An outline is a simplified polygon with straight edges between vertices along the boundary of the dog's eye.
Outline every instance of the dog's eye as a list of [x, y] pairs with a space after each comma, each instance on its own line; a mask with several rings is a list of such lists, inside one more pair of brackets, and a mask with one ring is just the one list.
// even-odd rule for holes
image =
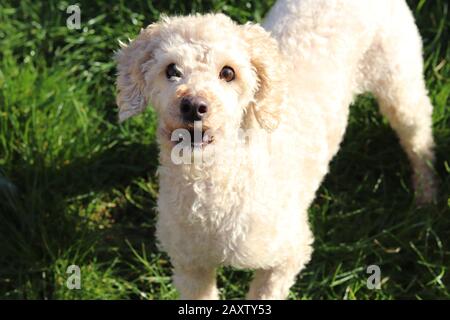
[[180, 71], [176, 65], [177, 64], [172, 63], [168, 65], [166, 69], [166, 75], [167, 79], [172, 80], [170, 79], [176, 78], [180, 78], [182, 75], [181, 71]]
[[221, 71], [219, 75], [219, 78], [224, 80], [228, 82], [229, 82], [235, 79], [235, 73], [233, 69], [232, 68], [228, 66], [224, 66]]

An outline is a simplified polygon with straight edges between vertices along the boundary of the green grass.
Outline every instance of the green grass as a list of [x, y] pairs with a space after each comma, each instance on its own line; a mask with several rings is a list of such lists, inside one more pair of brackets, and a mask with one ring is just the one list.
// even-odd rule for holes
[[[181, 14], [192, 12], [223, 11], [238, 21], [259, 21], [273, 1], [120, 1], [112, 5], [81, 0], [82, 30], [68, 30], [65, 25], [67, 1], [0, 1], [0, 298], [13, 299], [165, 299], [176, 298], [177, 294], [170, 282], [170, 263], [167, 256], [156, 248], [154, 233], [155, 215], [157, 151], [155, 140], [155, 116], [152, 110], [121, 125], [117, 125], [114, 87], [115, 71], [112, 56], [118, 45], [117, 40], [132, 37], [144, 26], [157, 19], [160, 13]], [[314, 257], [290, 292], [293, 299], [450, 299], [450, 25], [449, 6], [446, 0], [409, 0], [424, 38], [427, 85], [434, 104], [434, 131], [437, 143], [437, 171], [440, 178], [440, 196], [438, 205], [414, 209], [408, 162], [387, 122], [379, 114], [372, 98], [360, 98], [352, 109], [349, 127], [342, 147], [310, 210], [310, 219], [316, 239]], [[251, 272], [226, 268], [220, 271], [218, 281], [226, 298], [242, 298], [251, 277]], [[366, 286], [366, 267], [372, 264], [380, 265], [383, 281], [382, 290], [369, 290]], [[81, 266], [82, 290], [66, 289], [66, 268], [72, 264]]]

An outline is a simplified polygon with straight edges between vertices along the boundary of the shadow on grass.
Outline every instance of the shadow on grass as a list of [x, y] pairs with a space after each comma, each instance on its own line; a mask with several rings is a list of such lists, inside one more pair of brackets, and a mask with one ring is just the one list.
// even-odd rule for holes
[[[410, 177], [411, 171], [409, 163], [392, 130], [386, 126], [364, 128], [353, 124], [349, 129], [341, 149], [331, 165], [330, 172], [322, 185], [310, 210], [310, 219], [315, 237], [315, 249], [312, 260], [293, 290], [301, 297], [320, 299], [324, 297], [337, 299], [348, 298], [369, 299], [415, 299], [419, 297], [425, 299], [449, 299], [450, 276], [448, 269], [450, 262], [450, 245], [447, 241], [450, 237], [450, 212], [447, 202], [449, 193], [450, 181], [446, 166], [449, 160], [450, 148], [448, 142], [438, 136], [436, 151], [436, 168], [440, 181], [439, 199], [437, 204], [417, 208], [414, 204], [414, 200]], [[366, 272], [369, 265], [377, 265], [381, 268], [382, 290], [371, 290], [367, 288], [367, 280], [370, 275]]]
[[[158, 146], [154, 143], [147, 145], [132, 143], [134, 144], [118, 144], [89, 158], [78, 158], [60, 167], [45, 167], [37, 159], [33, 166], [16, 163], [14, 171], [9, 174], [13, 181], [3, 178], [0, 187], [0, 273], [0, 297], [11, 298], [51, 298], [55, 281], [52, 267], [57, 259], [67, 258], [71, 263], [80, 264], [94, 260], [107, 263], [122, 255], [131, 256], [129, 245], [140, 244], [144, 238], [150, 251], [156, 252], [156, 248], [153, 228], [155, 216], [155, 198], [132, 183], [140, 179], [156, 185], [155, 178], [158, 161]], [[100, 217], [96, 220], [80, 211], [89, 207], [99, 194], [104, 198], [102, 202], [120, 202], [111, 208], [100, 208], [94, 210]], [[138, 207], [126, 199], [127, 193], [140, 194], [147, 199], [143, 203], [146, 207]], [[112, 223], [104, 228], [94, 224], [106, 222]], [[107, 209], [109, 214], [105, 217], [100, 216]], [[33, 292], [33, 296], [26, 293]]]

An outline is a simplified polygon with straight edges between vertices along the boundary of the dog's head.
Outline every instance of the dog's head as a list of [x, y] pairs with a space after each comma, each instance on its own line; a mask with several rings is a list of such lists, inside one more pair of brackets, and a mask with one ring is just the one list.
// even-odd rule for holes
[[277, 128], [282, 97], [282, 72], [277, 43], [262, 27], [254, 24], [238, 25], [225, 15], [219, 14], [210, 14], [181, 17], [165, 18], [141, 31], [138, 37], [120, 50], [117, 55], [118, 69], [117, 87], [118, 91], [117, 101], [120, 121], [143, 111], [150, 102], [159, 114], [159, 131], [166, 133], [169, 141], [171, 132], [179, 128], [193, 129], [195, 121], [201, 121], [203, 131], [208, 130], [208, 136], [203, 136], [203, 145], [208, 144], [222, 138], [227, 131], [239, 129], [254, 123], [269, 131]]

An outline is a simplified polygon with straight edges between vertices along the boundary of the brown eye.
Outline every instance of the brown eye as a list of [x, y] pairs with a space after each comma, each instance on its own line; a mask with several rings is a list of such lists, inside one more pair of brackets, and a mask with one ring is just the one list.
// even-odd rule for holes
[[228, 82], [229, 82], [235, 79], [235, 74], [234, 70], [230, 67], [228, 66], [224, 66], [226, 67], [223, 67], [219, 75], [219, 78], [224, 80]]
[[172, 80], [175, 78], [180, 78], [182, 75], [181, 71], [180, 71], [176, 65], [177, 64], [172, 63], [168, 65], [166, 69], [166, 75], [167, 79]]

